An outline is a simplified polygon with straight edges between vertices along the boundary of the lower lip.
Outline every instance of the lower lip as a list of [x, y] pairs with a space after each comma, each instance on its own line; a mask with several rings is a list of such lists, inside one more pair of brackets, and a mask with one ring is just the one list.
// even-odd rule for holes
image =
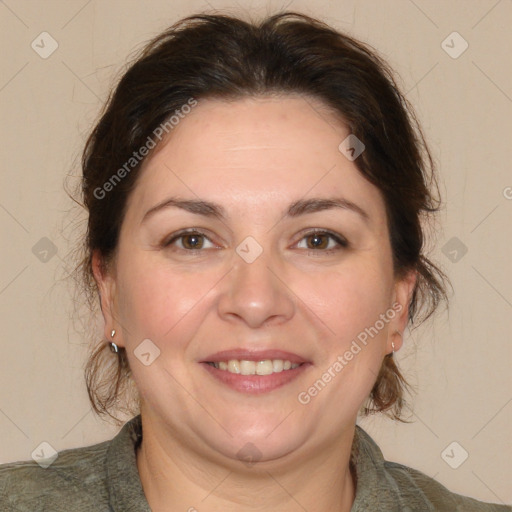
[[265, 393], [279, 388], [289, 383], [300, 376], [311, 364], [305, 363], [293, 369], [286, 370], [268, 375], [244, 375], [232, 373], [226, 370], [220, 370], [206, 363], [201, 363], [211, 375], [234, 390], [244, 393], [255, 394]]

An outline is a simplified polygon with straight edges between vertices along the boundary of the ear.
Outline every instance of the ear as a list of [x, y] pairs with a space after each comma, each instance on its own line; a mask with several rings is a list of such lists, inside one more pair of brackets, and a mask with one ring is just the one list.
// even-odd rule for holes
[[389, 322], [389, 331], [387, 345], [387, 353], [391, 353], [393, 349], [392, 343], [394, 343], [394, 350], [398, 351], [401, 347], [403, 343], [403, 334], [408, 322], [409, 304], [413, 294], [417, 279], [417, 270], [410, 270], [407, 274], [395, 282], [392, 304], [392, 308], [396, 313], [395, 317]]
[[[114, 273], [108, 268], [105, 261], [99, 250], [94, 250], [92, 257], [92, 269], [95, 280], [97, 284], [100, 296], [100, 302], [102, 313], [104, 320], [104, 335], [107, 340], [111, 341], [111, 333], [113, 329], [119, 332], [120, 325], [116, 320], [117, 316], [116, 307], [116, 282]], [[123, 346], [119, 341], [120, 336], [118, 336], [115, 341], [118, 346]]]

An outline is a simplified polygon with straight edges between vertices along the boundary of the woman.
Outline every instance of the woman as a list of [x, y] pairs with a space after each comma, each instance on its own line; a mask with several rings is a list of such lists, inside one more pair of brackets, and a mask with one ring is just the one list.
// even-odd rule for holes
[[359, 413], [384, 412], [400, 420], [405, 382], [393, 360], [408, 324], [431, 315], [445, 295], [445, 277], [423, 254], [422, 218], [438, 209], [432, 163], [418, 128], [386, 65], [364, 45], [306, 16], [287, 12], [254, 25], [233, 17], [199, 15], [181, 21], [151, 42], [121, 80], [86, 145], [83, 158], [83, 198], [89, 217], [83, 269], [92, 294], [99, 293], [106, 340], [91, 354], [86, 373], [89, 395], [96, 413], [106, 414], [133, 396], [137, 414], [112, 441], [62, 452], [46, 464], [5, 464], [0, 471], [1, 505], [8, 510], [223, 511], [275, 510], [342, 511], [501, 511], [511, 507], [483, 503], [455, 494], [422, 473], [384, 460], [378, 447], [356, 422]]

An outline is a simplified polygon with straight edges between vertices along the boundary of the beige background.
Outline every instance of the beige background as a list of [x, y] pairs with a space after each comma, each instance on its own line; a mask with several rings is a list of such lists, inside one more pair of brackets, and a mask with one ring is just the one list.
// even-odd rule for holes
[[[406, 336], [406, 347], [397, 354], [400, 364], [418, 392], [410, 416], [414, 423], [404, 425], [377, 418], [360, 422], [381, 446], [386, 458], [412, 466], [437, 479], [452, 490], [487, 501], [511, 503], [511, 420], [512, 411], [511, 360], [512, 295], [511, 248], [512, 180], [511, 163], [512, 93], [511, 50], [512, 2], [508, 0], [371, 0], [294, 1], [287, 7], [317, 16], [377, 47], [400, 74], [403, 87], [418, 112], [440, 168], [445, 207], [433, 257], [450, 276], [455, 290], [449, 313], [442, 313], [432, 322]], [[1, 326], [0, 391], [0, 463], [29, 459], [34, 448], [45, 440], [58, 450], [92, 444], [111, 438], [119, 429], [96, 418], [89, 407], [82, 372], [87, 339], [81, 326], [70, 321], [73, 309], [63, 270], [72, 263], [69, 252], [82, 226], [62, 188], [65, 174], [78, 175], [80, 150], [114, 79], [122, 70], [127, 56], [160, 30], [185, 15], [198, 11], [227, 8], [231, 13], [248, 12], [256, 15], [286, 7], [287, 2], [246, 1], [242, 7], [234, 1], [102, 0], [44, 1], [6, 0], [0, 3], [2, 63], [0, 94], [2, 126], [0, 220], [2, 243], [0, 285]], [[43, 31], [50, 33], [60, 46], [48, 59], [42, 59], [31, 47], [31, 42]], [[454, 31], [458, 31], [470, 46], [455, 60], [442, 49], [441, 42]], [[448, 465], [440, 454], [454, 440], [470, 454], [457, 470]], [[456, 262], [449, 260], [442, 248], [455, 236], [468, 252]], [[40, 253], [46, 236], [57, 249], [57, 255]], [[462, 452], [456, 447], [454, 459]]]

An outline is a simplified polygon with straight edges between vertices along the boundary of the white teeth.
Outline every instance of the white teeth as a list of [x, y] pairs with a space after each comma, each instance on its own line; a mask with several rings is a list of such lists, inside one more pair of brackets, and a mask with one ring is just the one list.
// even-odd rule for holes
[[256, 363], [253, 361], [241, 360], [240, 363], [240, 373], [243, 375], [254, 375], [256, 372]]
[[246, 360], [233, 360], [211, 363], [215, 368], [233, 373], [245, 375], [269, 375], [273, 373], [278, 373], [287, 370], [297, 368], [301, 364], [292, 363], [288, 360], [282, 360], [277, 359], [273, 360], [262, 360], [257, 362]]
[[236, 360], [231, 360], [228, 362], [228, 366], [227, 371], [231, 372], [232, 373], [240, 373], [240, 362]]
[[274, 372], [273, 371], [273, 364], [271, 360], [263, 360], [265, 361], [261, 361], [257, 362], [256, 367], [256, 374], [259, 375], [269, 375]]
[[279, 372], [283, 371], [284, 364], [283, 360], [275, 360], [272, 362], [273, 368], [273, 372]]

